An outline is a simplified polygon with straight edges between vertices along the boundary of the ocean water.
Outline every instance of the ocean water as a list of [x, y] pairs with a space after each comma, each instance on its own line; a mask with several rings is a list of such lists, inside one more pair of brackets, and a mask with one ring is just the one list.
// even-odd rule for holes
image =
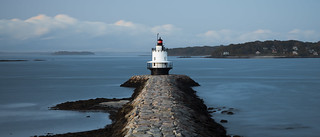
[[232, 134], [250, 137], [262, 136], [273, 137], [315, 137], [319, 136], [320, 132], [320, 59], [197, 59], [199, 58], [182, 60], [177, 59], [175, 66], [190, 66], [178, 71], [182, 73], [187, 74], [195, 80], [200, 83], [201, 86], [194, 88], [199, 96], [203, 99], [208, 107], [218, 107], [235, 108], [234, 115], [227, 115], [219, 113], [214, 113], [213, 118], [218, 122], [222, 119], [228, 120], [228, 123], [222, 125], [226, 127], [228, 134]]
[[[118, 86], [134, 75], [141, 75], [150, 73], [146, 68], [146, 61], [150, 60], [151, 56], [142, 56], [150, 53], [127, 54], [113, 54], [109, 53], [90, 56], [56, 56], [44, 54], [0, 54], [0, 59], [26, 59], [30, 61], [20, 62], [0, 62], [0, 136], [7, 137], [14, 137], [38, 135], [44, 135], [48, 133], [61, 133], [83, 131], [100, 128], [112, 122], [108, 119], [108, 114], [99, 112], [84, 112], [70, 111], [48, 110], [49, 107], [62, 102], [96, 98], [98, 97], [113, 98], [130, 97], [134, 89]], [[194, 88], [208, 107], [220, 107], [235, 108], [234, 115], [228, 115], [217, 113], [212, 114], [214, 119], [218, 122], [222, 119], [227, 119], [228, 123], [221, 124], [227, 128], [228, 134], [235, 134], [250, 137], [258, 136], [281, 137], [319, 136], [320, 130], [320, 59], [220, 59], [198, 58], [183, 58], [169, 57], [174, 63], [174, 69], [169, 72], [176, 74], [186, 74], [202, 85]], [[45, 61], [33, 61], [40, 58]]]

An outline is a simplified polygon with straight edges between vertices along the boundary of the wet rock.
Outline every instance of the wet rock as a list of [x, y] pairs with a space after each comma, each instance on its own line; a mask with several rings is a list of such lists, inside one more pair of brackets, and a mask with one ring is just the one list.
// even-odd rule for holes
[[235, 113], [230, 111], [224, 110], [220, 112], [222, 113], [221, 114], [233, 115]]
[[[55, 110], [81, 110], [85, 111], [90, 110], [103, 110], [107, 111], [111, 109], [115, 109], [111, 106], [104, 105], [99, 105], [100, 103], [111, 102], [123, 101], [127, 100], [127, 101], [131, 99], [131, 98], [113, 99], [100, 98], [96, 98], [96, 99], [83, 100], [68, 102], [62, 103], [50, 108], [50, 109]], [[117, 107], [116, 109], [118, 109]]]
[[116, 100], [118, 101], [113, 101], [103, 102], [99, 103], [99, 105], [107, 107], [111, 107], [119, 109], [120, 107], [121, 109], [123, 105], [129, 102], [129, 100]]
[[35, 59], [32, 61], [44, 61], [46, 60], [40, 59]]
[[49, 135], [47, 136], [53, 135], [53, 133], [48, 133], [45, 135]]
[[229, 112], [225, 110], [220, 112], [222, 113], [220, 114], [227, 114]]
[[220, 120], [220, 123], [227, 123], [229, 121], [227, 120], [222, 120], [224, 119]]
[[287, 127], [284, 129], [289, 130], [294, 129], [294, 127]]

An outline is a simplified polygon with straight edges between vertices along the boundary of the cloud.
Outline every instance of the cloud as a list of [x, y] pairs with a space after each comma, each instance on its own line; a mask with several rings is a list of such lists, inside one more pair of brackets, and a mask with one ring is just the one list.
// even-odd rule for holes
[[119, 26], [130, 27], [134, 27], [135, 26], [132, 22], [128, 22], [123, 20], [120, 20], [116, 22], [115, 21], [114, 25]]
[[79, 22], [75, 25], [74, 26], [70, 26], [66, 29], [69, 29], [71, 32], [75, 32], [71, 34], [68, 35], [77, 35], [82, 34], [88, 37], [94, 37], [101, 36], [106, 34], [108, 29], [108, 25], [102, 22], [90, 22], [87, 21], [83, 22]]
[[66, 15], [60, 14], [54, 17], [51, 17], [41, 14], [40, 15], [29, 18], [25, 20], [16, 19], [8, 20], [0, 20], [0, 35], [3, 36], [19, 40], [23, 40], [40, 37], [45, 35], [53, 31], [58, 30], [62, 30], [67, 28], [77, 23], [77, 20], [73, 18]]
[[276, 32], [266, 29], [259, 29], [251, 31], [244, 32], [242, 31], [231, 30], [225, 29], [221, 29], [223, 30], [210, 30], [203, 33], [197, 35], [199, 38], [208, 43], [221, 44], [239, 43], [252, 41], [261, 40], [259, 41], [270, 40], [298, 40], [315, 42], [319, 41], [320, 37], [320, 34], [318, 33], [314, 30], [307, 30], [293, 29], [287, 32]]
[[48, 16], [41, 14], [36, 16], [29, 18], [25, 20], [16, 19], [6, 20], [0, 20], [0, 35], [1, 39], [25, 40], [32, 39], [51, 39], [81, 35], [88, 37], [96, 37], [106, 35], [129, 35], [150, 34], [154, 34], [160, 32], [167, 34], [171, 34], [175, 31], [180, 30], [170, 24], [161, 25], [157, 26], [149, 26], [141, 24], [137, 24], [129, 21], [121, 20], [117, 21], [113, 23], [97, 22], [91, 21], [81, 21], [67, 15], [63, 14], [59, 14], [53, 17]]
[[59, 22], [66, 24], [71, 24], [71, 25], [76, 23], [77, 21], [77, 20], [73, 18], [68, 16], [69, 15], [59, 14], [55, 16], [54, 19]]
[[290, 34], [297, 34], [301, 32], [299, 29], [294, 29], [288, 32]]
[[217, 43], [224, 44], [236, 41], [235, 37], [236, 38], [240, 36], [240, 34], [239, 33], [228, 29], [223, 29], [221, 30], [210, 30], [206, 32], [197, 35], [197, 36], [204, 41], [207, 41], [207, 43]]
[[286, 36], [287, 39], [293, 39], [297, 40], [302, 39], [308, 41], [319, 41], [320, 39], [320, 34], [313, 30], [306, 30], [294, 29], [290, 31], [289, 31]]
[[320, 37], [320, 33], [314, 30], [310, 30], [294, 29], [282, 32], [262, 28], [249, 31], [242, 31], [229, 29], [211, 30], [204, 31], [203, 33], [196, 33], [189, 29], [184, 30], [172, 24], [162, 24], [153, 26], [125, 20], [120, 20], [113, 22], [89, 21], [84, 21], [77, 19], [65, 14], [59, 14], [55, 16], [49, 16], [42, 14], [24, 20], [15, 18], [13, 19], [0, 19], [0, 46], [1, 50], [21, 49], [21, 50], [28, 49], [44, 50], [50, 49], [81, 49], [115, 49], [123, 51], [124, 50], [134, 50], [149, 49], [144, 47], [148, 47], [153, 44], [153, 37], [158, 33], [164, 36], [166, 42], [168, 42], [170, 48], [197, 45], [215, 45], [246, 42], [260, 40], [288, 40], [292, 39], [306, 41], [319, 41]]
[[164, 25], [156, 26], [152, 28], [151, 29], [152, 32], [155, 33], [160, 33], [165, 35], [169, 35], [175, 32], [179, 32], [180, 30], [180, 29], [171, 24], [166, 24]]
[[197, 36], [203, 37], [207, 39], [220, 40], [218, 39], [223, 40], [224, 40], [228, 41], [229, 39], [233, 34], [234, 33], [230, 30], [226, 29], [221, 29], [223, 30], [214, 31], [216, 30], [210, 30], [202, 34], [200, 34]]
[[258, 40], [268, 40], [276, 38], [275, 33], [274, 33], [270, 30], [263, 29], [259, 29], [254, 31], [248, 32], [246, 32], [241, 34], [236, 38], [241, 42], [255, 41]]
[[211, 30], [204, 33], [205, 34], [200, 34], [200, 36], [204, 36], [208, 38], [213, 38], [217, 40], [230, 41], [250, 41], [262, 39], [265, 39], [272, 35], [272, 32], [269, 30], [260, 29], [248, 32], [241, 32], [225, 29], [217, 31], [215, 31]]

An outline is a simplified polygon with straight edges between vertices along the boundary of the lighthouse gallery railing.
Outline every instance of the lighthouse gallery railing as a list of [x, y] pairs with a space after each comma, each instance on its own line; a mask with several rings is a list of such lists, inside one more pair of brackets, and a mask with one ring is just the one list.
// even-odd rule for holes
[[173, 67], [173, 63], [171, 62], [167, 62], [165, 63], [147, 63], [147, 67], [148, 69], [153, 68], [172, 68]]

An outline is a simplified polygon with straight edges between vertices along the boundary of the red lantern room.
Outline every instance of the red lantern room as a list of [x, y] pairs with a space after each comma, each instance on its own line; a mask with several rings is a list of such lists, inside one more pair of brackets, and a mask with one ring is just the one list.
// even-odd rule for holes
[[163, 44], [163, 39], [162, 41], [161, 36], [158, 40], [157, 45], [162, 46]]

